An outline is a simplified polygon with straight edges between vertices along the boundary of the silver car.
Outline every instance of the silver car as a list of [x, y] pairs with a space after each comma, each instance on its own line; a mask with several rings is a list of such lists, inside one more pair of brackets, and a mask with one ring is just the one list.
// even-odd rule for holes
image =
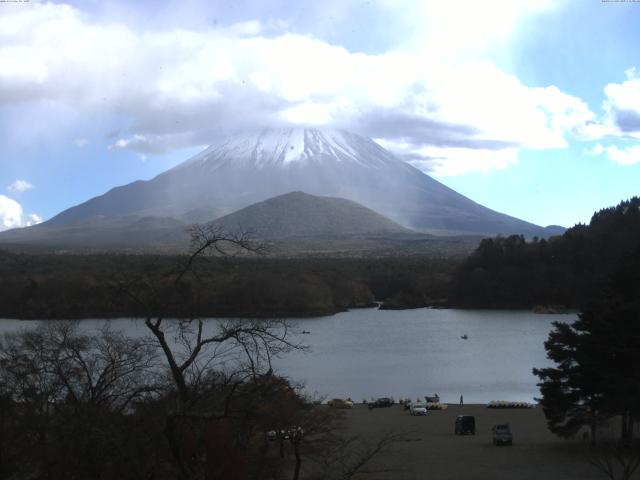
[[416, 403], [411, 404], [410, 408], [409, 409], [410, 415], [415, 416], [426, 416], [427, 414], [427, 409], [425, 404], [416, 402]]

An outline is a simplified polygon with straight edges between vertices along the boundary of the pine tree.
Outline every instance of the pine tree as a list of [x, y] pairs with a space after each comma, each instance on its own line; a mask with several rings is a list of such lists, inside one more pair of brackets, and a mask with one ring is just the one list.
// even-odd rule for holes
[[566, 437], [573, 435], [585, 425], [591, 428], [591, 439], [595, 444], [597, 425], [601, 420], [620, 415], [622, 423], [621, 433], [623, 442], [629, 442], [633, 434], [634, 421], [640, 418], [640, 328], [640, 293], [637, 288], [640, 268], [640, 251], [623, 261], [610, 280], [609, 287], [600, 300], [593, 302], [582, 310], [577, 321], [569, 325], [555, 322], [545, 346], [549, 358], [558, 365], [554, 368], [534, 369], [534, 374], [540, 378], [541, 402], [550, 430], [558, 435]]

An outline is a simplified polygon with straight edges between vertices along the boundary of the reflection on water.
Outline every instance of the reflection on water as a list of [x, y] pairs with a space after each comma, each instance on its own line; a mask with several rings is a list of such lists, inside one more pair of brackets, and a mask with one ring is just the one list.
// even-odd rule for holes
[[[379, 396], [414, 397], [438, 393], [444, 402], [457, 402], [461, 394], [467, 403], [480, 403], [495, 399], [532, 401], [539, 394], [531, 368], [549, 365], [543, 345], [554, 321], [572, 322], [576, 315], [543, 315], [514, 311], [441, 310], [427, 309], [388, 311], [361, 309], [321, 318], [292, 320], [298, 332], [306, 331], [310, 334], [299, 334], [299, 339], [311, 347], [310, 352], [291, 354], [275, 362], [276, 372], [305, 383], [308, 392], [330, 397], [350, 397], [357, 401]], [[129, 335], [138, 336], [147, 334], [142, 320], [110, 320], [112, 327], [125, 330]], [[0, 320], [0, 333], [34, 324], [13, 320]], [[103, 320], [83, 320], [82, 329], [92, 330], [102, 325]]]

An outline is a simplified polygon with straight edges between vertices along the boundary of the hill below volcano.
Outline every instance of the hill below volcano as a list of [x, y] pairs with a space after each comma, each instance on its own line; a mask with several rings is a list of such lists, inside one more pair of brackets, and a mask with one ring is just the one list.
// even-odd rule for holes
[[241, 229], [251, 232], [252, 236], [263, 239], [277, 239], [302, 236], [345, 236], [370, 234], [377, 235], [388, 235], [414, 233], [389, 219], [355, 202], [339, 198], [314, 196], [301, 192], [293, 192], [257, 203], [216, 220], [212, 224], [228, 231], [235, 231]]

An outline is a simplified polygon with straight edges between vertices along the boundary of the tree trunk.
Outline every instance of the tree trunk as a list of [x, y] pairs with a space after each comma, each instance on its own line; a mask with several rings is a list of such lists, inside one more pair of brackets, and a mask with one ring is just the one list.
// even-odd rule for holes
[[297, 441], [293, 442], [293, 443], [295, 459], [295, 467], [294, 471], [293, 480], [298, 480], [299, 478], [301, 467], [301, 457], [300, 452], [299, 443], [300, 442]]
[[174, 415], [168, 415], [165, 420], [165, 424], [164, 433], [168, 443], [172, 455], [179, 469], [183, 479], [187, 480], [192, 477], [185, 463], [181, 449], [179, 445], [178, 434]]
[[596, 443], [597, 425], [597, 420], [593, 419], [590, 426], [590, 436], [591, 446], [595, 447], [597, 442]]
[[184, 409], [188, 403], [189, 397], [189, 391], [182, 371], [178, 365], [162, 331], [162, 330], [154, 325], [150, 319], [146, 319], [145, 323], [157, 339], [164, 353], [170, 368], [171, 373], [177, 388], [181, 402], [180, 411]]
[[629, 440], [629, 414], [626, 410], [621, 413], [621, 442], [623, 446], [628, 444]]

